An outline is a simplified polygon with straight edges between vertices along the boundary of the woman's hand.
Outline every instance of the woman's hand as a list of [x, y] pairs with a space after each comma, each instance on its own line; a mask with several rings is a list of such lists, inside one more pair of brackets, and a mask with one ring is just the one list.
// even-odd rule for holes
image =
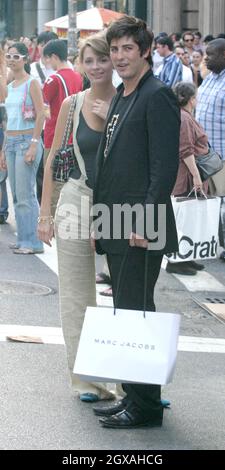
[[31, 142], [31, 143], [28, 150], [25, 155], [24, 160], [27, 164], [30, 164], [34, 162], [36, 157], [37, 151], [37, 143], [35, 142]]
[[92, 108], [92, 112], [102, 119], [104, 120], [106, 119], [109, 107], [109, 103], [105, 101], [98, 99], [96, 99], [94, 103]]
[[52, 246], [51, 241], [54, 235], [54, 226], [52, 220], [50, 216], [48, 219], [44, 220], [40, 220], [38, 223], [38, 228], [37, 230], [39, 239], [49, 246], [51, 247]]
[[203, 183], [199, 174], [197, 174], [193, 176], [193, 186], [196, 191], [202, 191], [203, 187]]
[[7, 170], [7, 166], [4, 152], [2, 151], [0, 151], [0, 170]]

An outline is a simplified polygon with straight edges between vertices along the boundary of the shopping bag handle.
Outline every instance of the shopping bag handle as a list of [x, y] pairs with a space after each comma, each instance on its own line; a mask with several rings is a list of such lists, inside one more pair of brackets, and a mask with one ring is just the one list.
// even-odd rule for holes
[[[195, 187], [194, 186], [188, 195], [187, 194], [187, 198], [194, 192], [196, 200], [197, 198], [198, 200], [198, 195], [197, 191]], [[204, 197], [206, 200], [207, 198], [207, 196], [203, 190], [201, 189], [200, 191]]]
[[[116, 315], [117, 302], [119, 294], [121, 289], [121, 285], [122, 275], [124, 270], [125, 264], [127, 260], [129, 252], [131, 248], [128, 244], [128, 247], [123, 258], [119, 272], [118, 279], [117, 288], [116, 292], [114, 305], [113, 307], [114, 309], [113, 314]], [[143, 248], [141, 249], [145, 249], [145, 253], [144, 274], [144, 288], [143, 309], [143, 317], [146, 318], [146, 314], [147, 296], [147, 290], [148, 270], [148, 250], [147, 248]]]

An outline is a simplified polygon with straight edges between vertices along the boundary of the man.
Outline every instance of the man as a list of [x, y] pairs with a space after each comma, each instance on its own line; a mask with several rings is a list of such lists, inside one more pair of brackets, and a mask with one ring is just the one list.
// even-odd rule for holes
[[178, 57], [174, 54], [173, 49], [173, 40], [169, 37], [159, 37], [156, 42], [157, 51], [162, 58], [163, 56], [163, 63], [161, 67], [157, 71], [155, 75], [168, 86], [172, 87], [178, 82], [182, 80], [182, 64]]
[[38, 80], [40, 84], [41, 88], [43, 88], [44, 83], [46, 79], [47, 78], [54, 73], [54, 71], [49, 64], [46, 64], [43, 55], [43, 49], [46, 44], [51, 40], [59, 39], [56, 33], [49, 31], [44, 31], [38, 35], [37, 41], [37, 45], [40, 56], [40, 60], [32, 63], [31, 66], [31, 70], [30, 75], [31, 73], [32, 77]]
[[195, 49], [194, 46], [194, 34], [190, 31], [185, 31], [182, 36], [182, 39], [185, 50], [189, 53], [190, 61], [191, 63], [192, 61], [192, 56]]
[[[37, 47], [40, 59], [36, 61], [31, 63], [31, 73], [30, 71], [31, 76], [37, 80], [42, 88], [43, 88], [45, 80], [55, 72], [48, 63], [46, 66], [45, 60], [43, 56], [43, 49], [46, 44], [51, 40], [59, 39], [56, 33], [49, 31], [43, 31], [38, 35], [37, 40]], [[40, 205], [41, 203], [43, 178], [44, 169], [43, 155], [39, 165], [39, 166], [36, 178], [37, 188], [37, 197]], [[45, 107], [46, 117], [48, 114], [48, 106]], [[41, 137], [43, 138], [44, 134], [44, 129]]]
[[[106, 37], [110, 47], [112, 62], [123, 81], [112, 103], [97, 158], [96, 183], [94, 193], [94, 204], [105, 205], [110, 213], [112, 224], [110, 228], [111, 234], [117, 224], [113, 217], [113, 209], [119, 205], [128, 204], [131, 208], [137, 203], [141, 209], [128, 236], [124, 235], [127, 228], [125, 224], [120, 238], [103, 236], [97, 240], [97, 231], [98, 217], [96, 217], [92, 242], [99, 254], [106, 253], [112, 282], [114, 303], [117, 308], [143, 310], [144, 298], [145, 260], [147, 271], [147, 310], [154, 311], [154, 287], [159, 274], [163, 253], [177, 251], [177, 236], [170, 196], [175, 183], [178, 166], [180, 117], [176, 99], [172, 91], [161, 82], [153, 77], [150, 54], [153, 35], [147, 28], [145, 22], [131, 17], [124, 16], [109, 27]], [[94, 407], [96, 415], [104, 416], [100, 419], [102, 426], [116, 428], [132, 428], [144, 425], [162, 425], [163, 409], [160, 399], [161, 392], [160, 385], [122, 384], [126, 397], [120, 402], [106, 408]], [[162, 231], [166, 237], [165, 243], [156, 249], [153, 242], [148, 243], [149, 236], [134, 227], [141, 227], [140, 222], [146, 222], [149, 205], [154, 208], [156, 214], [159, 203], [167, 209]], [[154, 224], [152, 217], [148, 227]], [[103, 219], [103, 226], [108, 222]]]
[[[210, 182], [210, 187], [211, 191], [220, 196], [225, 196], [225, 103], [224, 99], [225, 81], [225, 39], [219, 38], [210, 42], [206, 50], [205, 62], [207, 67], [211, 72], [204, 80], [198, 91], [196, 114], [196, 118], [206, 131], [210, 145], [220, 154], [224, 162], [224, 167], [219, 174], [214, 176]], [[225, 241], [222, 236], [222, 230], [220, 230], [220, 241], [223, 247], [225, 245]], [[225, 262], [225, 250], [221, 256]], [[224, 223], [224, 231], [225, 229], [225, 221]]]
[[181, 60], [182, 64], [182, 81], [189, 82], [193, 83], [193, 79], [192, 70], [187, 66], [183, 63], [183, 58], [185, 54], [184, 48], [180, 46], [176, 46], [174, 50], [175, 53], [177, 57]]
[[[44, 102], [50, 106], [50, 117], [46, 121], [44, 135], [44, 166], [50, 151], [54, 135], [56, 123], [62, 102], [65, 98], [82, 90], [82, 86], [83, 84], [81, 75], [70, 68], [67, 63], [67, 47], [64, 41], [59, 39], [52, 40], [47, 43], [43, 50], [43, 54], [46, 63], [56, 72], [48, 78], [44, 84], [43, 90]], [[53, 209], [53, 216], [56, 207], [60, 191], [62, 187], [62, 183], [56, 183], [54, 189], [52, 211]]]

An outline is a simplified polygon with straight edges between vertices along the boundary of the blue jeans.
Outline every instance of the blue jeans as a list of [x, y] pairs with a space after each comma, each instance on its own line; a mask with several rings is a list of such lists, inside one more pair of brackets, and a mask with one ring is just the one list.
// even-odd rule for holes
[[5, 147], [5, 152], [8, 170], [9, 181], [12, 193], [17, 227], [17, 243], [18, 247], [27, 248], [37, 250], [43, 250], [43, 245], [37, 236], [37, 220], [39, 212], [39, 207], [36, 192], [36, 175], [42, 154], [42, 145], [41, 141], [37, 146], [37, 151], [35, 161], [28, 165], [24, 160], [25, 155], [30, 145], [31, 135], [22, 134], [15, 136], [7, 136]]
[[3, 215], [5, 219], [6, 220], [8, 216], [8, 200], [6, 184], [6, 180], [5, 180], [1, 183], [0, 184], [0, 215]]

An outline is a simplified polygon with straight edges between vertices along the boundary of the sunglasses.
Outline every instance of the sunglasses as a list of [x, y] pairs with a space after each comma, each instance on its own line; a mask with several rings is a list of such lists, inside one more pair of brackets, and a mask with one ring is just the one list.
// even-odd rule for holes
[[26, 55], [16, 54], [12, 54], [6, 53], [8, 54], [5, 54], [6, 59], [9, 60], [19, 61], [22, 58], [26, 57]]
[[193, 39], [184, 39], [185, 42], [193, 42], [195, 40]]

